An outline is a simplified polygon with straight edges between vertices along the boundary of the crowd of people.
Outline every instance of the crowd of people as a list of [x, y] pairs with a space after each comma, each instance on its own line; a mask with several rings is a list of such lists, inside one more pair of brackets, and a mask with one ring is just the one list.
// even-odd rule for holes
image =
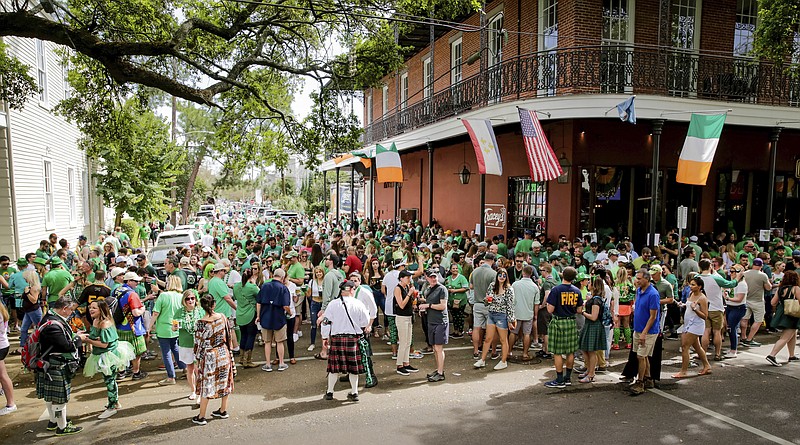
[[[0, 380], [7, 402], [0, 415], [15, 411], [14, 393], [3, 358], [24, 352], [32, 334], [42, 350], [43, 369], [35, 369], [36, 395], [45, 400], [50, 418], [48, 429], [64, 436], [82, 431], [65, 417], [72, 379], [81, 367], [85, 376], [102, 375], [109, 400], [99, 418], [107, 419], [121, 409], [117, 381], [147, 379], [140, 362], [157, 357], [148, 348], [151, 339], [157, 340], [166, 377], [158, 385], [177, 385], [180, 373], [186, 376], [188, 398], [200, 406], [193, 423], [205, 426], [209, 399], [219, 399], [222, 405], [209, 416], [226, 419], [229, 398], [239, 369], [257, 368], [252, 356], [257, 345], [264, 348], [263, 372], [286, 372], [296, 361], [298, 348], [305, 347], [327, 363], [326, 400], [333, 400], [336, 382], [350, 383], [347, 398], [358, 402], [359, 378], [364, 375], [366, 389], [379, 385], [373, 364], [372, 341], [387, 341], [399, 376], [408, 376], [419, 371], [410, 360], [432, 354], [436, 365], [426, 377], [430, 383], [445, 381], [445, 347], [451, 339], [471, 339], [474, 368], [480, 369], [496, 359], [493, 369], [500, 372], [515, 360], [552, 359], [557, 377], [544, 386], [559, 389], [574, 383], [592, 384], [598, 372], [607, 372], [611, 350], [631, 350], [622, 374], [633, 394], [642, 394], [660, 379], [662, 340], [681, 340], [682, 368], [673, 378], [689, 377], [693, 350], [702, 366], [697, 375], [711, 374], [711, 362], [735, 359], [739, 349], [761, 346], [755, 337], [761, 328], [782, 333], [766, 359], [772, 366], [783, 366], [776, 356], [785, 347], [794, 363], [798, 318], [793, 301], [800, 297], [800, 254], [793, 234], [760, 247], [752, 237], [726, 234], [692, 236], [680, 241], [672, 230], [659, 245], [636, 250], [630, 240], [610, 235], [598, 243], [589, 238], [552, 240], [529, 230], [519, 239], [499, 235], [482, 240], [473, 232], [441, 228], [435, 221], [430, 224], [331, 220], [319, 215], [248, 220], [235, 209], [222, 207], [215, 219], [197, 226], [204, 236], [195, 246], [176, 245], [165, 260], [163, 273], [150, 264], [146, 253], [152, 232], [171, 228], [166, 224], [142, 224], [137, 247], [120, 229], [100, 233], [92, 246], [82, 235], [74, 248], [54, 233], [35, 251], [15, 261], [0, 255]], [[414, 329], [424, 331], [425, 344], [414, 345]], [[9, 345], [8, 332], [19, 331], [20, 345]], [[302, 324], [310, 324], [309, 337], [303, 340]]]

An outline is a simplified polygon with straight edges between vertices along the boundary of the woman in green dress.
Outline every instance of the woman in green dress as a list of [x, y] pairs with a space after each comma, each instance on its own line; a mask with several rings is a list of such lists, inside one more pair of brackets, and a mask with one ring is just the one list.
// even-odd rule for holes
[[105, 419], [114, 415], [120, 407], [118, 400], [118, 388], [116, 378], [118, 370], [124, 370], [135, 357], [133, 346], [127, 342], [118, 340], [117, 330], [108, 306], [105, 300], [98, 300], [91, 303], [89, 307], [89, 312], [93, 321], [89, 334], [80, 334], [82, 343], [92, 345], [92, 354], [88, 358], [84, 367], [84, 376], [90, 377], [97, 373], [101, 373], [106, 384], [108, 403], [104, 412], [99, 415], [98, 419]]
[[454, 331], [451, 337], [456, 338], [463, 338], [464, 320], [464, 309], [467, 304], [467, 297], [466, 292], [470, 285], [467, 280], [459, 271], [459, 265], [454, 263], [450, 267], [450, 273], [444, 282], [449, 292], [449, 313], [452, 315]]
[[240, 362], [243, 367], [248, 368], [253, 368], [257, 366], [252, 361], [252, 355], [258, 328], [255, 322], [256, 310], [256, 297], [261, 289], [255, 283], [257, 276], [253, 274], [253, 269], [245, 269], [242, 275], [242, 281], [234, 285], [233, 289], [234, 299], [237, 303], [236, 314], [236, 322], [240, 327], [242, 336], [240, 346], [242, 352]]

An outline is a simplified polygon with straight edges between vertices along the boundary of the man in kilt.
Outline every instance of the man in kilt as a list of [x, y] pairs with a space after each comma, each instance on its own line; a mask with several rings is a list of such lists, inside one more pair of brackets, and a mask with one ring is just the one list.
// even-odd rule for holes
[[[553, 316], [548, 326], [548, 332], [549, 352], [553, 354], [557, 378], [546, 383], [545, 386], [551, 388], [564, 388], [571, 385], [571, 376], [574, 363], [574, 353], [579, 349], [579, 336], [575, 316], [583, 311], [583, 303], [581, 291], [572, 284], [578, 274], [574, 267], [566, 267], [561, 274], [562, 284], [553, 287], [547, 297], [546, 303], [548, 312]], [[566, 355], [566, 370], [564, 370], [564, 359], [561, 355]]]
[[35, 372], [36, 398], [44, 399], [49, 416], [47, 431], [55, 430], [57, 437], [79, 433], [83, 428], [75, 426], [67, 420], [66, 406], [69, 401], [71, 393], [71, 380], [74, 376], [79, 366], [79, 352], [81, 348], [80, 338], [74, 335], [67, 322], [68, 317], [73, 313], [73, 302], [70, 298], [65, 296], [51, 302], [49, 311], [43, 318], [41, 323], [53, 322], [43, 328], [40, 335], [40, 344], [45, 364], [44, 370]]
[[323, 346], [329, 350], [327, 361], [328, 384], [325, 399], [332, 400], [338, 373], [347, 373], [351, 386], [351, 391], [346, 397], [352, 401], [358, 401], [358, 375], [366, 372], [365, 359], [359, 346], [359, 340], [364, 334], [364, 330], [370, 323], [369, 312], [362, 302], [353, 297], [353, 291], [356, 286], [354, 282], [347, 280], [340, 285], [340, 297], [330, 302], [325, 312], [322, 327]]

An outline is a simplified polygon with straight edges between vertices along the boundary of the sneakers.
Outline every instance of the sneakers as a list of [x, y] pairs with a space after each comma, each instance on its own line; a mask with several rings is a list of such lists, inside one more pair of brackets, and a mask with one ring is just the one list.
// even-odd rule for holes
[[502, 370], [507, 368], [508, 366], [507, 362], [505, 361], [499, 361], [494, 367], [493, 369], [496, 370]]
[[491, 359], [494, 360], [496, 360], [500, 358], [501, 357], [501, 353], [498, 351], [494, 351], [491, 355]]
[[438, 374], [438, 370], [435, 370], [431, 373], [426, 374], [426, 378], [431, 379], [429, 378], [433, 377]]
[[197, 416], [195, 416], [191, 419], [194, 424], [202, 426], [207, 425], [207, 420], [203, 417], [199, 417], [199, 415]]
[[654, 389], [655, 387], [655, 380], [651, 378], [647, 378], [647, 376], [644, 381], [644, 387], [647, 389]]
[[486, 364], [484, 360], [480, 359], [478, 359], [473, 365], [474, 368], [482, 368], [486, 366]]
[[396, 373], [400, 375], [407, 376], [411, 375], [410, 374], [409, 371], [406, 370], [405, 367], [400, 367], [396, 368]]
[[431, 348], [426, 348], [421, 351], [421, 353], [424, 355], [429, 355], [434, 353], [433, 349]]
[[541, 350], [536, 353], [536, 357], [543, 359], [552, 359], [553, 357], [554, 356], [550, 353]]
[[[789, 363], [794, 362], [800, 361], [800, 358], [799, 358], [795, 356], [790, 356], [788, 360]], [[0, 415], [2, 415], [1, 413]]]
[[11, 405], [13, 406], [6, 406], [1, 409], [0, 410], [0, 416], [6, 415], [18, 410], [16, 409], [18, 409], [16, 405]]
[[289, 368], [289, 365], [284, 363], [285, 364], [280, 364], [277, 369], [277, 371], [281, 372]]
[[75, 434], [79, 433], [84, 429], [81, 427], [75, 426], [70, 423], [68, 423], [66, 427], [62, 429], [60, 428], [56, 428], [56, 436], [63, 436]]
[[229, 418], [229, 414], [225, 411], [216, 410], [211, 413], [213, 417], [223, 419], [227, 419]]
[[329, 392], [325, 394], [324, 399], [329, 401], [334, 400], [333, 395], [333, 393]]
[[473, 359], [476, 360], [480, 359], [481, 355], [480, 353], [473, 353]]
[[754, 340], [752, 340], [748, 342], [748, 346], [753, 347], [759, 347], [763, 345], [761, 343]]
[[596, 369], [596, 373], [606, 373], [607, 371], [607, 367], [597, 367]]
[[312, 343], [308, 348], [307, 350], [310, 351], [314, 351], [315, 347], [314, 343], [313, 345]]
[[425, 356], [419, 351], [414, 351], [413, 354], [410, 354], [410, 358], [417, 359], [421, 359]]
[[298, 337], [299, 338], [303, 337], [303, 333], [302, 331], [298, 331], [297, 333]]
[[357, 393], [348, 393], [347, 398], [349, 400], [354, 402], [358, 402], [359, 401], [359, 397]]
[[565, 377], [564, 384], [566, 386], [572, 386], [572, 384], [571, 379], [566, 379]]
[[299, 341], [299, 335], [297, 333], [293, 333], [295, 334], [292, 334], [293, 338], [293, 342], [296, 343]]
[[767, 357], [766, 355], [766, 360], [772, 365], [776, 367], [781, 367], [782, 365], [778, 362], [774, 356], [772, 356], [768, 355]]
[[116, 381], [121, 381], [125, 379], [130, 376], [132, 375], [127, 372], [128, 371], [121, 371], [117, 373]]
[[166, 378], [164, 379], [159, 381], [158, 384], [160, 386], [167, 386], [176, 385], [177, 381], [173, 378]]
[[563, 389], [567, 386], [566, 385], [564, 381], [560, 381], [556, 379], [545, 383], [544, 386], [548, 388]]
[[585, 366], [577, 365], [575, 366], [574, 367], [574, 371], [578, 373], [584, 373], [588, 370], [587, 369]]
[[633, 395], [640, 395], [646, 392], [645, 385], [645, 383], [641, 381], [637, 381], [629, 387], [630, 390]]
[[148, 375], [148, 373], [140, 370], [138, 373], [133, 373], [132, 376], [132, 380], [140, 380], [146, 378]]
[[428, 377], [428, 381], [431, 382], [438, 382], [443, 381], [445, 380], [445, 376], [436, 372], [435, 370], [434, 375]]
[[415, 373], [419, 372], [419, 369], [409, 365], [405, 366], [404, 365], [404, 369], [410, 373]]
[[116, 414], [117, 414], [117, 408], [107, 408], [105, 411], [98, 416], [98, 419], [106, 419], [111, 417]]
[[266, 365], [262, 365], [261, 370], [267, 372], [272, 372], [273, 370], [272, 366], [269, 364], [264, 364]]

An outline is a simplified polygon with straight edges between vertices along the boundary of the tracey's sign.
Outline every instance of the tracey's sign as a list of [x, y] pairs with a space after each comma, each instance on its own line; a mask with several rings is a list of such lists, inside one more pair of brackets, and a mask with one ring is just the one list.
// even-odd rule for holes
[[506, 214], [507, 216], [506, 206], [501, 204], [486, 204], [485, 209], [485, 224], [487, 228], [500, 229], [506, 229]]

